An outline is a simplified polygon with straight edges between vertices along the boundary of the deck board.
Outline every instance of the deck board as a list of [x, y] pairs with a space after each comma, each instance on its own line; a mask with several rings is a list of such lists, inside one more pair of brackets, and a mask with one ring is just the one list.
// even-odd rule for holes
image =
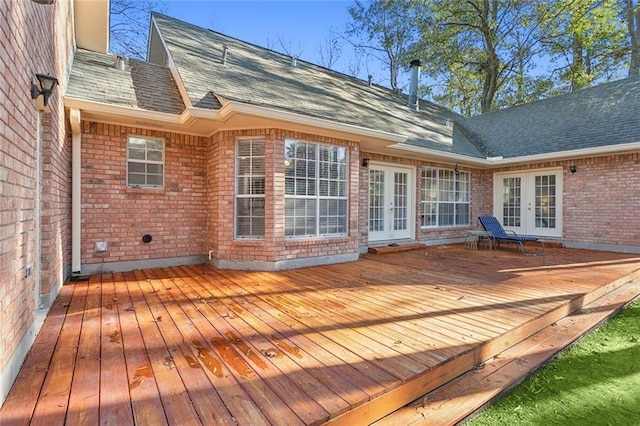
[[545, 257], [527, 257], [509, 250], [469, 250], [460, 245], [382, 254], [366, 254], [358, 262], [276, 272], [247, 272], [216, 269], [208, 265], [191, 265], [92, 276], [91, 281], [65, 285], [0, 413], [0, 424], [17, 424], [242, 424], [369, 424], [513, 346], [622, 285], [640, 269], [640, 256], [627, 254], [551, 248]]

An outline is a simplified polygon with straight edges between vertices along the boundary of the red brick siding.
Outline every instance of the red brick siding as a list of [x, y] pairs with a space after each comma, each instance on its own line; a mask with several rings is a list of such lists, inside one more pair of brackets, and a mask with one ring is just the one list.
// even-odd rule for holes
[[[54, 6], [43, 6], [27, 1], [2, 1], [0, 7], [0, 153], [0, 275], [0, 371], [9, 374], [16, 367], [7, 365], [14, 356], [20, 358], [25, 349], [21, 344], [31, 345], [35, 314], [40, 304], [37, 292], [45, 295], [44, 304], [55, 296], [64, 277], [70, 251], [68, 214], [70, 187], [68, 168], [70, 151], [65, 136], [62, 98], [72, 47], [72, 14], [70, 2], [60, 2]], [[49, 99], [50, 112], [39, 113], [29, 91], [35, 73], [50, 73], [56, 76], [62, 84]], [[41, 255], [38, 259], [37, 236], [38, 225], [41, 237]], [[8, 389], [0, 388], [0, 404]], [[38, 224], [37, 207], [41, 210], [41, 220]], [[26, 267], [32, 267], [32, 274], [27, 277]], [[41, 113], [41, 128], [36, 124]], [[43, 166], [40, 177], [38, 162]], [[36, 205], [40, 191], [40, 206]], [[37, 145], [40, 137], [40, 153]]]
[[[82, 125], [82, 238], [81, 256], [83, 264], [166, 258], [206, 254], [207, 201], [206, 188], [207, 138], [138, 129], [88, 122], [84, 121]], [[165, 143], [165, 181], [163, 189], [126, 187], [126, 148], [128, 135], [163, 139]], [[95, 242], [106, 241], [109, 249], [105, 252], [95, 252]], [[144, 234], [149, 234], [154, 238], [150, 244], [144, 244], [141, 239]]]
[[[236, 131], [222, 132], [214, 137], [215, 142], [212, 150], [216, 155], [217, 170], [212, 173], [209, 190], [215, 202], [210, 204], [210, 209], [217, 209], [209, 223], [209, 250], [213, 250], [213, 257], [220, 260], [247, 262], [274, 262], [312, 257], [340, 255], [357, 252], [358, 220], [359, 205], [357, 196], [350, 196], [349, 215], [349, 235], [345, 237], [304, 239], [298, 240], [285, 238], [284, 211], [284, 139], [290, 138], [312, 142], [344, 146], [349, 147], [349, 156], [352, 160], [349, 172], [351, 177], [349, 194], [358, 194], [359, 186], [359, 154], [357, 144], [353, 142], [307, 134], [271, 129], [258, 129], [247, 131]], [[261, 240], [234, 240], [234, 183], [235, 149], [236, 140], [242, 137], [264, 137], [266, 142], [266, 153], [265, 238]], [[210, 171], [216, 166], [211, 164]]]
[[[640, 222], [640, 190], [640, 153], [634, 153], [579, 160], [564, 164], [564, 198], [563, 223], [564, 239], [568, 241], [578, 241], [586, 243], [640, 246], [640, 231], [637, 226]], [[574, 175], [567, 170], [570, 164], [576, 164], [577, 170]]]
[[[416, 241], [423, 241], [462, 238], [466, 235], [468, 229], [475, 228], [475, 219], [484, 208], [492, 203], [492, 189], [490, 185], [491, 175], [483, 171], [462, 166], [458, 167], [460, 171], [470, 172], [471, 181], [470, 185], [471, 191], [471, 207], [470, 226], [422, 228], [420, 219], [421, 211], [421, 167], [426, 166], [447, 169], [454, 169], [454, 165], [432, 162], [427, 162], [363, 152], [361, 158], [368, 158], [372, 161], [382, 162], [393, 165], [410, 166], [414, 168], [415, 178], [414, 211], [415, 215], [414, 220], [415, 237]], [[359, 242], [360, 246], [367, 246], [368, 240], [369, 174], [368, 168], [361, 168], [361, 183], [359, 195], [360, 203], [360, 214], [359, 223], [360, 235]]]

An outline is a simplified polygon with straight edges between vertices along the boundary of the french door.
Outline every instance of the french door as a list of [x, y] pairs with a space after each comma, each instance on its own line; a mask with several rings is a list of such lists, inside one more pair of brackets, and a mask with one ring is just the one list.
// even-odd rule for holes
[[415, 190], [413, 186], [412, 170], [410, 169], [379, 165], [371, 165], [369, 171], [369, 241], [378, 241], [411, 238], [413, 211], [413, 194]]
[[562, 237], [562, 169], [551, 169], [520, 173], [496, 174], [494, 178], [494, 215], [498, 218], [505, 228], [520, 234], [527, 234], [541, 236]]

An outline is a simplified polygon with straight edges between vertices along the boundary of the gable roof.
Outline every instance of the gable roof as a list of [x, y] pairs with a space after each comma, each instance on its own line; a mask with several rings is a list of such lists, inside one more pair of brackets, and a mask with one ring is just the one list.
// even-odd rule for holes
[[[292, 58], [279, 53], [174, 19], [158, 13], [153, 13], [152, 20], [184, 87], [190, 103], [195, 107], [207, 109], [219, 108], [215, 100], [222, 105], [230, 101], [298, 114], [329, 121], [405, 136], [404, 144], [442, 152], [480, 158], [486, 156], [472, 143], [465, 139], [455, 143], [452, 139], [452, 126], [447, 124], [462, 117], [431, 102], [421, 101], [419, 112], [407, 107], [406, 96], [398, 95], [389, 89], [374, 85], [369, 86], [367, 82], [300, 60], [292, 67]], [[221, 59], [224, 46], [228, 48], [226, 64]], [[150, 51], [159, 47], [151, 46]]]
[[478, 145], [490, 157], [513, 158], [618, 146], [640, 143], [640, 77], [633, 77], [584, 89], [579, 91], [470, 118], [465, 118], [458, 121], [454, 139], [466, 139]]
[[125, 59], [125, 68], [122, 72], [114, 66], [117, 56], [78, 49], [75, 54], [65, 97], [141, 110], [151, 111], [172, 114], [180, 114], [185, 108], [178, 89], [169, 69], [140, 60], [130, 59]]

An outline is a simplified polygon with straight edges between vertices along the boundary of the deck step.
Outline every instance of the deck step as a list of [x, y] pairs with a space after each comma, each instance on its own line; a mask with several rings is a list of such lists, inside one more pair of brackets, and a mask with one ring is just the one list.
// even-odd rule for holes
[[374, 423], [375, 426], [416, 425], [455, 425], [470, 416], [520, 383], [532, 373], [582, 336], [616, 314], [628, 304], [640, 296], [640, 282], [633, 280], [618, 287], [570, 315], [545, 328], [532, 336], [497, 355], [483, 364], [425, 395], [417, 400]]
[[421, 249], [425, 249], [427, 247], [421, 243], [410, 243], [408, 244], [392, 244], [385, 246], [369, 247], [368, 252], [372, 254], [381, 254], [408, 251]]

